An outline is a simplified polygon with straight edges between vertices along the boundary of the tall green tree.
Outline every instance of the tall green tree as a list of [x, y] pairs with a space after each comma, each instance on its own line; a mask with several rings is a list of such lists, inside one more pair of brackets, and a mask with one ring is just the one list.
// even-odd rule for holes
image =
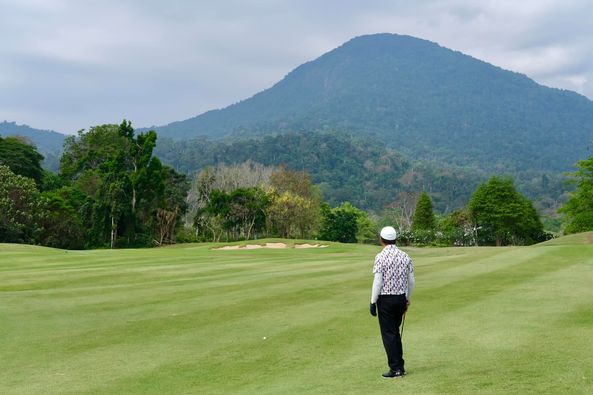
[[194, 222], [195, 225], [204, 229], [201, 233], [212, 235], [212, 241], [218, 242], [227, 226], [226, 219], [230, 209], [230, 198], [228, 194], [217, 189], [213, 189], [210, 193], [207, 202], [204, 207], [198, 209]]
[[572, 183], [576, 184], [576, 188], [572, 193], [569, 199], [559, 211], [564, 214], [564, 218], [565, 224], [564, 233], [568, 234], [593, 230], [593, 157], [580, 161], [576, 165], [578, 170], [570, 175]]
[[102, 180], [98, 202], [96, 209], [107, 213], [110, 226], [109, 244], [111, 248], [115, 248], [117, 243], [118, 231], [125, 232], [126, 228], [131, 228], [133, 219], [130, 201], [131, 189], [131, 182], [125, 170], [123, 155], [118, 155], [106, 161], [100, 166], [101, 172]]
[[432, 201], [429, 195], [424, 191], [423, 191], [418, 200], [416, 206], [415, 212], [413, 217], [412, 228], [413, 231], [434, 231], [436, 227], [436, 221], [433, 209]]
[[466, 210], [454, 210], [446, 215], [439, 224], [439, 228], [441, 231], [441, 240], [448, 245], [462, 246], [471, 245], [475, 245], [475, 224], [473, 223], [473, 219], [470, 213]]
[[229, 195], [229, 211], [227, 215], [227, 219], [229, 227], [236, 230], [241, 236], [249, 241], [254, 231], [258, 231], [265, 228], [266, 220], [266, 210], [270, 203], [269, 197], [260, 188], [238, 188]]
[[498, 246], [513, 244], [532, 244], [542, 239], [543, 233], [543, 225], [532, 203], [515, 189], [513, 180], [509, 178], [502, 178], [494, 176], [478, 187], [472, 196], [469, 205], [469, 210], [478, 228], [478, 238], [482, 244], [494, 244]]
[[98, 170], [99, 166], [106, 161], [111, 159], [121, 153], [129, 150], [129, 141], [118, 132], [119, 126], [110, 124], [91, 127], [88, 131], [82, 130], [78, 131], [78, 136], [68, 136], [64, 143], [64, 151], [60, 160], [60, 174], [64, 179], [69, 181], [76, 180], [86, 171], [92, 172]]
[[187, 192], [185, 178], [179, 176], [173, 169], [164, 167], [158, 158], [153, 155], [157, 137], [154, 130], [136, 135], [129, 121], [124, 120], [120, 125], [102, 125], [91, 128], [88, 132], [80, 131], [77, 137], [69, 137], [65, 143], [65, 151], [61, 160], [61, 177], [86, 194], [89, 200], [81, 214], [89, 230], [90, 243], [95, 246], [108, 245], [114, 248], [117, 244], [134, 245], [162, 244], [164, 240], [172, 241], [178, 218], [185, 212], [186, 204], [179, 204], [179, 188], [170, 184], [177, 182], [181, 183], [180, 188]]
[[[229, 193], [216, 189], [211, 192], [208, 203], [199, 215], [203, 216], [201, 223], [219, 224], [235, 239], [239, 238], [250, 239], [254, 231], [260, 230], [264, 228], [266, 223], [266, 209], [270, 203], [269, 198], [261, 189], [255, 188], [239, 188]], [[211, 229], [213, 238], [216, 239], [216, 229]]]
[[39, 193], [35, 185], [33, 179], [16, 174], [7, 165], [0, 165], [0, 242], [28, 243], [35, 244], [41, 229], [39, 225], [39, 219], [43, 216], [41, 203], [39, 199]]
[[7, 166], [16, 174], [33, 179], [38, 187], [41, 186], [44, 173], [41, 164], [44, 158], [37, 150], [34, 146], [25, 139], [19, 137], [11, 136], [4, 138], [0, 137], [0, 165]]
[[312, 182], [309, 174], [304, 171], [297, 171], [289, 169], [282, 165], [280, 165], [277, 170], [270, 175], [270, 185], [281, 195], [286, 191], [310, 200], [319, 199], [319, 193]]
[[346, 202], [341, 205], [332, 209], [326, 203], [322, 207], [322, 224], [319, 234], [319, 238], [330, 241], [336, 241], [346, 243], [356, 243], [359, 230], [359, 219], [362, 213], [349, 203]]
[[267, 216], [271, 233], [274, 233], [286, 238], [309, 238], [318, 225], [319, 201], [310, 199], [289, 191], [285, 191], [280, 194], [274, 189], [269, 190], [270, 200], [270, 204], [267, 210]]
[[180, 225], [180, 217], [187, 211], [188, 205], [186, 200], [190, 186], [186, 175], [178, 173], [170, 167], [164, 166], [162, 169], [162, 174], [164, 181], [164, 191], [162, 200], [157, 210], [158, 244], [169, 243], [175, 242], [176, 231]]
[[304, 171], [295, 171], [281, 166], [270, 175], [270, 203], [267, 212], [270, 231], [283, 237], [292, 238], [296, 237], [309, 238], [318, 227], [321, 199], [319, 191], [312, 182], [308, 173]]
[[76, 210], [68, 199], [63, 196], [64, 191], [59, 190], [55, 191], [49, 191], [41, 193], [41, 202], [43, 210], [43, 214], [39, 221], [42, 231], [39, 238], [39, 243], [45, 246], [67, 249], [80, 249], [84, 248], [85, 242], [84, 237], [85, 233], [81, 219]]

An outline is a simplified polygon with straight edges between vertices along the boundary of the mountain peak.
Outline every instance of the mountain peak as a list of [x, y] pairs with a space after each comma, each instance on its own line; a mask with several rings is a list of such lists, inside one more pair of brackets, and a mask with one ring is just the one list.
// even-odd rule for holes
[[237, 134], [245, 136], [286, 131], [335, 131], [360, 135], [374, 136], [417, 158], [453, 160], [462, 166], [466, 160], [490, 160], [493, 167], [510, 152], [514, 153], [512, 161], [516, 166], [527, 165], [542, 168], [553, 166], [566, 170], [585, 154], [584, 149], [593, 136], [593, 103], [579, 94], [540, 86], [524, 75], [508, 71], [426, 40], [403, 35], [382, 33], [356, 37], [314, 60], [301, 65], [272, 87], [225, 109], [208, 112], [197, 117], [158, 128], [159, 134], [176, 138], [188, 138], [204, 135], [217, 138]]
[[370, 34], [357, 36], [344, 43], [338, 48], [352, 46], [357, 46], [366, 50], [374, 48], [385, 48], [410, 47], [418, 47], [427, 46], [440, 47], [437, 43], [427, 40], [407, 35], [403, 35], [392, 33], [376, 33], [374, 34]]

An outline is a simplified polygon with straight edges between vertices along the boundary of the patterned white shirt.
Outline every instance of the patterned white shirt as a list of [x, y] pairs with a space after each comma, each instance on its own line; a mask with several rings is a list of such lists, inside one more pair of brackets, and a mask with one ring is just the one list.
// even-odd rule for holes
[[407, 294], [410, 280], [413, 281], [413, 266], [411, 258], [404, 252], [400, 250], [394, 245], [386, 245], [381, 252], [376, 255], [372, 273], [381, 273], [382, 277], [382, 284], [380, 292], [381, 295], [394, 295]]

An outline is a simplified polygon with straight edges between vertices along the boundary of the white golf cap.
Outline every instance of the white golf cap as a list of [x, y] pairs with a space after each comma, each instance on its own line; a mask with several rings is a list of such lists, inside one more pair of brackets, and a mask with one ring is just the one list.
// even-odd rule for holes
[[389, 226], [385, 226], [387, 227], [383, 227], [380, 233], [380, 235], [382, 239], [392, 241], [396, 239], [396, 231], [393, 227]]

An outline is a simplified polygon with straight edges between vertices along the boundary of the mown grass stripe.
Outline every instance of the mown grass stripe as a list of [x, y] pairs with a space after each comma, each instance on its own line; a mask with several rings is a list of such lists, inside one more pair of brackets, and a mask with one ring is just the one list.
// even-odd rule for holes
[[[21, 255], [17, 264], [1, 265], [14, 287], [20, 283], [34, 289], [0, 292], [0, 352], [11, 364], [0, 372], [0, 391], [7, 393], [393, 393], [395, 383], [380, 380], [385, 363], [377, 321], [368, 315], [372, 261], [377, 247], [333, 245], [324, 249], [303, 251], [293, 250], [211, 251], [208, 244], [149, 250], [87, 251], [60, 263], [60, 251], [31, 248], [31, 257], [50, 256], [49, 266]], [[590, 341], [593, 252], [590, 245], [550, 245], [543, 247], [516, 248], [408, 249], [416, 265], [417, 285], [404, 339], [409, 376], [396, 384], [398, 393], [474, 393], [585, 392], [590, 388], [593, 365], [587, 357]]]

